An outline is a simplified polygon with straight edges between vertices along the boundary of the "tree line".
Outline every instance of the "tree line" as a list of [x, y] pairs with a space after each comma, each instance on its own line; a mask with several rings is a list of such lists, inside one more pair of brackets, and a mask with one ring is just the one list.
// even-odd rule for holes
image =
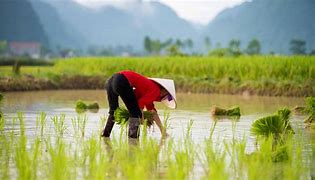
[[[172, 38], [165, 40], [167, 41], [162, 41], [158, 39], [152, 39], [147, 36], [144, 39], [144, 48], [147, 53], [153, 55], [160, 55], [161, 52], [171, 56], [179, 56], [198, 55], [202, 55], [204, 54], [193, 53], [194, 42], [190, 39], [183, 40], [179, 39], [173, 40]], [[261, 55], [261, 44], [259, 40], [255, 38], [249, 41], [245, 49], [241, 49], [241, 40], [233, 39], [228, 43], [227, 47], [221, 47], [220, 43], [216, 44], [216, 48], [212, 48], [211, 41], [209, 37], [204, 37], [204, 47], [208, 56], [239, 56], [244, 54], [249, 55]], [[315, 49], [308, 53], [306, 51], [306, 41], [299, 39], [292, 39], [289, 44], [289, 52], [293, 55], [315, 55]], [[276, 54], [271, 51], [270, 54]]]
[[[210, 37], [205, 37], [203, 41], [203, 48], [199, 48], [202, 46], [198, 46], [199, 49], [196, 53], [194, 47], [195, 44], [191, 38], [183, 39], [174, 39], [170, 38], [163, 41], [159, 39], [155, 39], [145, 36], [143, 41], [143, 45], [144, 51], [138, 51], [134, 50], [132, 46], [117, 46], [113, 47], [109, 46], [108, 47], [90, 46], [85, 50], [58, 47], [52, 50], [44, 46], [41, 47], [41, 57], [46, 57], [48, 54], [50, 58], [56, 57], [87, 56], [135, 56], [158, 55], [181, 56], [204, 56], [205, 54], [209, 56], [229, 56], [252, 55], [258, 55], [262, 54], [261, 49], [261, 44], [259, 40], [255, 38], [249, 41], [247, 45], [242, 49], [241, 46], [241, 41], [236, 39], [232, 39], [227, 45], [226, 47], [221, 47], [221, 44], [217, 43], [213, 48]], [[315, 49], [307, 53], [306, 46], [306, 41], [299, 39], [292, 39], [289, 43], [289, 50], [290, 54], [295, 55], [315, 55]], [[0, 41], [0, 56], [6, 56], [9, 51], [8, 45], [6, 41]], [[274, 52], [270, 52], [270, 54], [274, 54]]]

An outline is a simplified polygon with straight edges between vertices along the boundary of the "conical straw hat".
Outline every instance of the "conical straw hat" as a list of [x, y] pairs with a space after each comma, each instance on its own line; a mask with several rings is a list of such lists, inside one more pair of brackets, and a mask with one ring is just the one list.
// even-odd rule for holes
[[177, 105], [176, 102], [176, 93], [175, 88], [174, 81], [170, 79], [154, 78], [148, 78], [151, 80], [162, 86], [165, 90], [166, 89], [169, 94], [168, 96], [161, 101], [163, 103], [170, 108], [175, 109]]

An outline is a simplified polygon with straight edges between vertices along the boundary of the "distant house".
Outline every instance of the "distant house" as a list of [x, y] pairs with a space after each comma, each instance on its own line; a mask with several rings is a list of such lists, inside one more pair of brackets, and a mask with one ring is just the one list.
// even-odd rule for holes
[[9, 51], [11, 55], [16, 56], [20, 56], [27, 55], [33, 58], [39, 58], [40, 56], [41, 44], [37, 42], [25, 42], [11, 41], [13, 42], [9, 42]]

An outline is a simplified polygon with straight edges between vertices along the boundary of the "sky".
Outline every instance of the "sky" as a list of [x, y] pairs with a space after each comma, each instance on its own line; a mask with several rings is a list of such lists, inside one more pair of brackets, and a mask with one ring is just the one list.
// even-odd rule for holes
[[[144, 2], [155, 1], [160, 2], [172, 8], [176, 12], [178, 16], [184, 19], [193, 23], [205, 25], [209, 23], [216, 15], [226, 8], [232, 7], [240, 4], [246, 0], [142, 0]], [[111, 5], [119, 3], [120, 5], [126, 2], [141, 1], [140, 0], [74, 0], [84, 5], [95, 7], [105, 5]]]

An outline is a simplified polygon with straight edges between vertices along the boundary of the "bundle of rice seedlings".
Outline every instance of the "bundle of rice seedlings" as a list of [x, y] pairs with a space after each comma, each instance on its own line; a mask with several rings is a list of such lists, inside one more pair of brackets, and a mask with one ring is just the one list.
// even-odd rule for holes
[[87, 104], [82, 101], [83, 100], [78, 100], [76, 103], [76, 108], [75, 106], [76, 112], [81, 113], [87, 111], [85, 110], [89, 110], [93, 112], [98, 112], [99, 108], [99, 107], [98, 103], [95, 102], [91, 104]]
[[251, 127], [250, 131], [252, 135], [270, 137], [268, 136], [272, 135], [277, 138], [278, 137], [282, 134], [285, 134], [294, 133], [294, 132], [289, 121], [290, 113], [292, 112], [288, 109], [286, 108], [281, 110], [280, 110], [274, 115], [268, 116], [255, 120]]
[[92, 113], [97, 113], [99, 110], [99, 104], [95, 102], [93, 103], [88, 105], [88, 107], [87, 107], [89, 111], [94, 112]]
[[[120, 107], [119, 107], [115, 110], [114, 115], [115, 119], [114, 117], [116, 123], [122, 125], [120, 124], [125, 124], [128, 120], [130, 116], [128, 110], [124, 108]], [[153, 116], [151, 112], [149, 111], [145, 111], [143, 112], [144, 116], [144, 121], [141, 122], [141, 124], [145, 124], [145, 122], [147, 126], [150, 127], [152, 126], [154, 122], [153, 121]]]
[[234, 107], [227, 109], [220, 108], [215, 106], [213, 106], [211, 110], [212, 117], [213, 116], [241, 116], [240, 109], [239, 107]]
[[82, 112], [86, 111], [88, 106], [81, 100], [78, 100], [76, 103], [76, 107], [75, 108], [77, 112]]
[[285, 146], [281, 146], [283, 147], [279, 147], [274, 150], [271, 155], [272, 161], [275, 162], [280, 162], [287, 161], [289, 159], [289, 155], [287, 149], [287, 147]]
[[88, 105], [87, 108], [88, 109], [99, 109], [99, 104], [95, 102], [93, 103]]
[[311, 123], [314, 123], [315, 121], [315, 97], [309, 97], [307, 98], [306, 99], [306, 106], [305, 111], [308, 115], [304, 121], [304, 123], [305, 123], [309, 124], [309, 127]]

